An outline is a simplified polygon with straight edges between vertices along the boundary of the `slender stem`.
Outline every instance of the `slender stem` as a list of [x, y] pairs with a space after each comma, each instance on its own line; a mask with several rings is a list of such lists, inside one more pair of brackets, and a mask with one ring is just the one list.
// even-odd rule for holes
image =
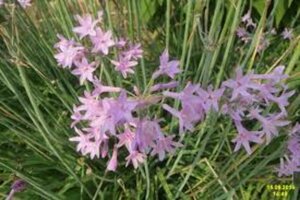
[[149, 199], [150, 189], [150, 178], [149, 174], [148, 163], [146, 159], [145, 161], [145, 165], [144, 163], [145, 168], [146, 180], [146, 194], [145, 199]]
[[171, 4], [170, 0], [167, 0], [167, 4], [166, 15], [166, 49], [169, 49], [170, 37], [170, 16], [171, 8]]
[[[104, 179], [101, 179], [101, 180], [94, 195], [93, 198], [93, 200], [96, 200], [99, 193], [102, 185], [104, 181]], [[106, 176], [107, 170], [104, 174], [104, 178]]]
[[189, 28], [191, 17], [193, 1], [191, 0], [189, 0], [188, 3], [188, 8], [186, 14], [185, 27], [183, 43], [183, 47], [180, 61], [180, 69], [183, 69], [183, 67], [186, 55], [187, 49], [187, 45], [189, 32]]
[[[216, 85], [215, 83], [216, 88], [220, 86], [221, 81], [223, 77], [224, 72], [228, 59], [228, 58], [231, 54], [231, 52], [235, 36], [234, 33], [238, 24], [239, 20], [238, 20], [241, 14], [242, 9], [241, 9], [243, 1], [238, 1], [238, 4], [236, 9], [235, 12], [234, 20], [233, 21], [230, 32], [231, 33], [228, 40], [224, 54], [219, 72], [217, 76]], [[234, 6], [232, 5], [229, 12], [231, 12], [232, 11]]]

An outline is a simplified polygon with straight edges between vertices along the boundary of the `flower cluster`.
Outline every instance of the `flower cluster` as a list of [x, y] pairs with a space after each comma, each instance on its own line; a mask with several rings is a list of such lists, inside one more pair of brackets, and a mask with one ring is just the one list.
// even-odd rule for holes
[[293, 174], [295, 172], [300, 172], [300, 124], [296, 124], [291, 131], [287, 144], [287, 148], [288, 152], [285, 156], [284, 158], [281, 158], [280, 165], [278, 169], [277, 169], [279, 177], [280, 176], [289, 176]]
[[[228, 99], [223, 101], [226, 102], [222, 107], [222, 112], [230, 117], [233, 121], [237, 129], [239, 135], [232, 141], [236, 143], [235, 151], [239, 150], [243, 146], [249, 155], [252, 151], [248, 142], [252, 142], [260, 144], [265, 140], [266, 144], [269, 144], [273, 137], [278, 136], [279, 128], [287, 125], [290, 123], [285, 119], [287, 116], [286, 108], [288, 105], [288, 98], [294, 94], [294, 91], [287, 91], [287, 86], [281, 82], [288, 77], [283, 74], [284, 70], [284, 66], [279, 66], [268, 74], [254, 74], [253, 72], [243, 75], [241, 69], [237, 69], [236, 75], [235, 79], [227, 80], [222, 84], [226, 89], [224, 97]], [[260, 125], [258, 129], [253, 131], [249, 131], [242, 125], [253, 121], [256, 122]], [[279, 111], [271, 113], [268, 109], [272, 108], [270, 106], [277, 107]]]
[[[102, 12], [99, 12], [97, 18], [95, 19], [89, 14], [82, 16], [77, 15], [75, 16], [78, 26], [73, 28], [73, 32], [77, 34], [82, 42], [83, 43], [77, 42], [73, 39], [67, 39], [61, 35], [57, 35], [60, 40], [55, 46], [58, 52], [55, 57], [59, 65], [65, 68], [71, 68], [73, 74], [80, 77], [80, 83], [83, 84], [85, 80], [92, 82], [94, 81], [93, 73], [99, 64], [100, 60], [106, 58], [115, 66], [115, 70], [119, 72], [126, 78], [128, 73], [134, 74], [133, 67], [138, 64], [138, 59], [142, 57], [143, 51], [140, 44], [134, 44], [130, 43], [123, 38], [119, 39], [113, 37], [111, 29], [107, 31], [99, 26], [102, 22]], [[113, 47], [118, 54], [118, 60], [113, 60], [108, 57]], [[84, 42], [92, 45], [89, 46], [82, 46]]]
[[[244, 75], [241, 68], [237, 68], [235, 78], [224, 81], [219, 89], [210, 85], [204, 89], [201, 85], [188, 82], [182, 91], [176, 92], [171, 90], [179, 86], [175, 76], [180, 73], [180, 61], [170, 59], [168, 49], [164, 50], [160, 57], [158, 69], [152, 74], [149, 86], [142, 92], [135, 85], [132, 92], [120, 87], [104, 85], [100, 78], [96, 76], [97, 68], [106, 61], [106, 68], [110, 64], [125, 78], [134, 73], [134, 68], [143, 54], [140, 44], [129, 43], [126, 39], [114, 37], [111, 30], [106, 31], [101, 26], [103, 13], [99, 12], [95, 20], [89, 13], [83, 16], [76, 15], [75, 18], [78, 24], [73, 30], [79, 37], [80, 42], [58, 35], [59, 41], [55, 46], [58, 53], [54, 56], [61, 67], [71, 69], [73, 74], [79, 77], [80, 84], [86, 83], [91, 86], [91, 90], [85, 91], [83, 96], [79, 97], [80, 104], [73, 107], [72, 122], [71, 126], [78, 135], [69, 139], [77, 144], [77, 151], [84, 155], [89, 155], [91, 159], [109, 157], [107, 170], [116, 171], [120, 148], [125, 148], [128, 154], [125, 160], [136, 168], [150, 155], [158, 155], [159, 160], [163, 160], [167, 153], [172, 153], [183, 144], [174, 141], [175, 135], [165, 133], [161, 127], [161, 119], [148, 117], [146, 112], [140, 112], [151, 106], [159, 106], [179, 120], [179, 133], [192, 132], [195, 126], [203, 120], [211, 112], [218, 112], [230, 118], [237, 130], [237, 135], [232, 141], [235, 145], [234, 152], [244, 147], [248, 155], [252, 153], [250, 143], [269, 144], [273, 137], [277, 136], [281, 127], [287, 126], [290, 122], [285, 119], [287, 115], [288, 98], [293, 95], [294, 91], [288, 91], [286, 86], [282, 81], [288, 77], [284, 73], [284, 66], [279, 66], [270, 73], [266, 74], [256, 74], [252, 72]], [[164, 98], [179, 100], [180, 104], [179, 108], [174, 108], [167, 104]], [[247, 27], [256, 27], [248, 14], [242, 18]], [[163, 75], [172, 80], [166, 83], [155, 82]], [[249, 130], [247, 123], [257, 122], [259, 126], [254, 130]], [[112, 48], [116, 54], [115, 59], [111, 59]], [[272, 109], [273, 113], [265, 112]]]
[[[59, 41], [55, 46], [58, 52], [55, 57], [59, 65], [64, 68], [70, 68], [73, 74], [78, 76], [80, 80], [80, 84], [89, 83], [92, 87], [92, 91], [85, 91], [83, 96], [79, 98], [80, 104], [73, 107], [72, 122], [71, 126], [78, 135], [69, 139], [77, 144], [77, 151], [84, 155], [89, 155], [91, 159], [110, 157], [107, 166], [107, 170], [112, 171], [116, 171], [118, 160], [118, 153], [121, 148], [125, 148], [129, 155], [126, 157], [127, 165], [131, 162], [135, 169], [146, 159], [148, 154], [154, 155], [158, 155], [159, 160], [163, 160], [167, 153], [173, 153], [181, 144], [173, 140], [175, 136], [170, 134], [166, 135], [161, 128], [159, 119], [151, 119], [147, 116], [139, 114], [139, 110], [144, 109], [150, 105], [155, 104], [161, 97], [154, 93], [163, 90], [171, 89], [177, 86], [177, 82], [173, 81], [166, 83], [158, 83], [149, 89], [150, 98], [144, 98], [140, 93], [138, 88], [134, 86], [134, 92], [136, 95], [127, 96], [133, 92], [128, 91], [123, 88], [103, 85], [102, 81], [97, 78], [96, 73], [97, 67], [105, 60], [109, 60], [116, 70], [125, 78], [134, 73], [134, 68], [138, 63], [138, 59], [142, 58], [143, 51], [140, 44], [134, 44], [130, 43], [123, 38], [119, 39], [115, 38], [110, 30], [106, 31], [99, 26], [102, 22], [102, 14], [100, 11], [95, 21], [92, 16], [88, 14], [83, 16], [76, 15], [75, 17], [79, 25], [73, 29], [74, 33], [78, 34], [80, 41], [85, 40], [89, 40], [84, 44], [91, 44], [91, 47], [85, 46], [73, 39], [68, 39], [58, 34]], [[175, 75], [181, 71], [178, 69], [179, 61], [169, 61], [169, 55], [166, 49], [161, 57], [159, 70], [154, 73], [153, 77], [157, 78], [162, 75], [166, 75], [174, 79]], [[113, 47], [117, 53], [117, 60], [110, 59]]]
[[[219, 111], [224, 115], [229, 116], [234, 123], [238, 133], [236, 137], [232, 140], [236, 145], [234, 150], [237, 151], [243, 146], [249, 155], [252, 153], [250, 146], [250, 142], [261, 144], [265, 140], [268, 145], [272, 138], [278, 135], [278, 129], [290, 123], [285, 119], [287, 115], [286, 108], [288, 104], [288, 98], [293, 95], [293, 91], [287, 92], [287, 87], [282, 82], [287, 76], [283, 74], [284, 66], [279, 66], [271, 73], [263, 75], [251, 73], [244, 75], [239, 67], [236, 71], [236, 78], [224, 81], [221, 88], [213, 90], [212, 86], [209, 86], [206, 91], [197, 84], [188, 83], [186, 87], [180, 93], [176, 93], [167, 91], [162, 93], [167, 97], [174, 98], [180, 100], [182, 106], [181, 110], [176, 110], [165, 104], [164, 103], [163, 108], [179, 119], [180, 134], [187, 130], [194, 131], [194, 125], [199, 122], [212, 110], [216, 112]], [[252, 121], [257, 122], [261, 125], [256, 131], [249, 131], [244, 125]], [[275, 104], [280, 111], [272, 113], [264, 113], [266, 109]]]
[[[257, 26], [255, 22], [254, 24], [252, 17], [251, 19], [251, 12], [249, 9], [246, 14], [242, 17], [241, 21], [241, 25], [237, 28], [236, 33], [237, 37], [245, 44], [249, 43], [253, 37]], [[260, 38], [259, 44], [257, 49], [258, 53], [259, 53], [263, 51], [270, 46], [270, 38], [276, 34], [277, 33], [274, 27], [273, 29], [263, 32]], [[284, 40], [291, 40], [293, 37], [292, 29], [285, 28], [281, 35]]]

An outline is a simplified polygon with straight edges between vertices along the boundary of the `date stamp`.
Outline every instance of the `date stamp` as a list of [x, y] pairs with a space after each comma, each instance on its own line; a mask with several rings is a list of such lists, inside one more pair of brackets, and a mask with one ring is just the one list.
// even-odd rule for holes
[[289, 192], [295, 190], [295, 185], [293, 184], [269, 184], [266, 186], [267, 190], [271, 192], [273, 196], [278, 197], [287, 197]]

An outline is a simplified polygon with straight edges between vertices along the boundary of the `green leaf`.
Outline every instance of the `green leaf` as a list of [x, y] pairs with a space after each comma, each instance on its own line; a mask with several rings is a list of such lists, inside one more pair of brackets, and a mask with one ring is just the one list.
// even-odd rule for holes
[[253, 2], [253, 6], [257, 11], [260, 15], [261, 17], [264, 9], [265, 4], [265, 0], [254, 0]]
[[147, 23], [155, 13], [155, 11], [156, 11], [159, 4], [158, 4], [159, 2], [155, 0], [143, 0], [145, 1], [141, 1], [140, 4], [142, 19], [145, 23]]
[[275, 13], [275, 20], [277, 28], [280, 23], [283, 17], [286, 13], [288, 8], [290, 7], [293, 0], [278, 0], [278, 1]]

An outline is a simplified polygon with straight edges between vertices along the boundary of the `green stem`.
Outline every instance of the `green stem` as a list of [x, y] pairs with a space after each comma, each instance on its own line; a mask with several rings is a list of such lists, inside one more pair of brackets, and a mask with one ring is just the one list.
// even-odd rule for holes
[[25, 73], [23, 68], [20, 66], [18, 66], [18, 70], [24, 87], [27, 95], [33, 108], [35, 113], [41, 124], [43, 128], [39, 127], [38, 128], [47, 145], [56, 156], [61, 162], [69, 172], [75, 179], [80, 185], [82, 185], [86, 193], [91, 197], [92, 197], [90, 193], [84, 185], [73, 171], [69, 166], [64, 160], [53, 145], [52, 145], [45, 132], [43, 131], [46, 130], [47, 134], [51, 134], [49, 130], [49, 128], [45, 121], [43, 116], [35, 101], [33, 96]]

